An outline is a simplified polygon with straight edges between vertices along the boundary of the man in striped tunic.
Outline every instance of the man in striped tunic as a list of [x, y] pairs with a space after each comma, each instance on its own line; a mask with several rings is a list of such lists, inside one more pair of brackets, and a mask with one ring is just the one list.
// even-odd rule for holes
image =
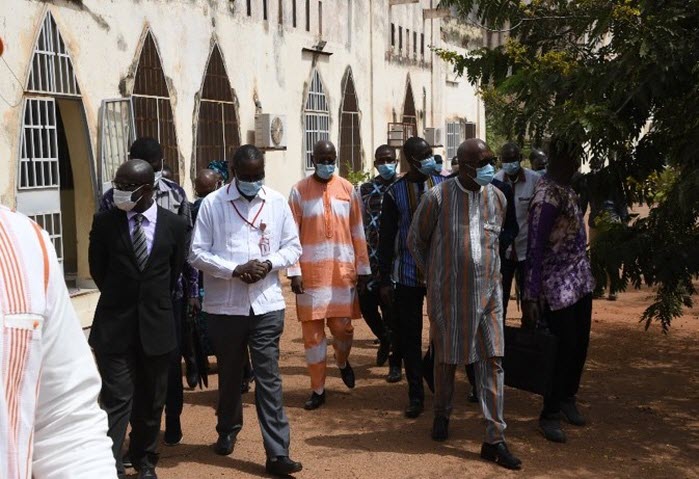
[[314, 147], [312, 160], [315, 166], [315, 173], [295, 185], [292, 189], [289, 201], [298, 228], [303, 251], [298, 264], [287, 271], [297, 300], [297, 315], [302, 324], [302, 332], [313, 393], [304, 406], [307, 410], [316, 409], [325, 403], [326, 355], [326, 342], [325, 323], [332, 333], [336, 360], [343, 381], [349, 389], [355, 386], [355, 375], [348, 361], [353, 339], [353, 328], [351, 320], [361, 318], [357, 290], [365, 291], [371, 274], [366, 240], [363, 227], [361, 199], [350, 182], [334, 174], [336, 166], [336, 150], [333, 144], [326, 140], [320, 140]]
[[460, 364], [475, 364], [480, 402], [487, 424], [485, 441], [481, 449], [481, 456], [509, 469], [519, 469], [522, 462], [510, 453], [504, 440], [505, 423], [503, 413], [504, 372], [502, 366], [504, 347], [502, 293], [499, 247], [499, 236], [505, 221], [507, 202], [503, 193], [490, 184], [495, 170], [490, 163], [490, 150], [481, 139], [469, 139], [458, 148], [459, 175], [440, 184], [427, 193], [416, 210], [408, 237], [409, 247], [417, 265], [426, 277], [428, 314], [430, 319], [430, 335], [435, 355], [435, 387], [433, 439], [439, 441], [447, 440], [456, 368]]

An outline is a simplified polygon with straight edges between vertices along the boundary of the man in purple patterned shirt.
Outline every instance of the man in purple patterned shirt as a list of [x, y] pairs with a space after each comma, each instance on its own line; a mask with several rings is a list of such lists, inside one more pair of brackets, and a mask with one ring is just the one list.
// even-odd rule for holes
[[537, 184], [531, 201], [528, 220], [529, 228], [527, 257], [528, 261], [523, 310], [523, 326], [535, 327], [543, 315], [550, 330], [558, 339], [558, 350], [551, 392], [544, 397], [544, 404], [539, 422], [540, 428], [546, 439], [555, 442], [566, 442], [566, 436], [561, 427], [561, 417], [571, 424], [585, 426], [585, 420], [576, 407], [576, 395], [586, 359], [590, 333], [594, 282], [586, 249], [587, 240], [583, 217], [576, 194], [571, 186], [571, 179], [580, 166], [581, 148], [576, 148], [560, 140], [553, 140], [547, 174]]

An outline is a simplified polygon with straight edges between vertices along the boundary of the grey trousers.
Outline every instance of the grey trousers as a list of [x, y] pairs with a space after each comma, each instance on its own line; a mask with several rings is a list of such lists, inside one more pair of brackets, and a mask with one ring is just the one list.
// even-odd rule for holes
[[208, 314], [208, 329], [212, 347], [217, 359], [219, 383], [219, 392], [217, 410], [218, 419], [216, 428], [219, 434], [238, 434], [243, 424], [241, 388], [245, 356], [245, 350], [249, 347], [250, 356], [255, 373], [255, 403], [265, 449], [268, 457], [289, 456], [290, 433], [289, 424], [283, 408], [282, 383], [279, 367], [279, 344], [284, 324], [284, 309], [261, 315], [237, 316]]
[[[506, 426], [504, 419], [504, 371], [502, 367], [502, 357], [493, 357], [473, 363], [476, 379], [479, 400], [486, 423], [485, 443], [494, 444], [504, 441], [504, 433]], [[434, 373], [435, 388], [434, 403], [434, 417], [444, 417], [449, 418], [452, 411], [452, 401], [454, 390], [455, 373], [457, 368], [457, 364], [447, 364], [435, 362]]]

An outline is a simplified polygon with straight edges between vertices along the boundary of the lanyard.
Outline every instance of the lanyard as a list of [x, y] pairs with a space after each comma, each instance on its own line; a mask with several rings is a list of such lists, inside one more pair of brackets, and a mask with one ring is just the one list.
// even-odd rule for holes
[[254, 222], [255, 223], [259, 217], [265, 205], [266, 200], [262, 200], [262, 203], [260, 207], [252, 221], [252, 222], [247, 220], [240, 212], [233, 201], [230, 201], [231, 205], [232, 205], [236, 212], [243, 221], [252, 227], [256, 229], [262, 229], [259, 227], [255, 226]]

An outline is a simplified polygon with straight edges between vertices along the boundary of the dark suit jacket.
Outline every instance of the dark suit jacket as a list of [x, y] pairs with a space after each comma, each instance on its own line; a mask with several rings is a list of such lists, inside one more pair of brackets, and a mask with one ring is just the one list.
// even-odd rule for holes
[[89, 343], [97, 353], [108, 354], [122, 353], [132, 348], [140, 349], [148, 356], [167, 354], [176, 347], [176, 338], [172, 296], [187, 253], [185, 246], [188, 242], [188, 225], [185, 219], [158, 206], [156, 225], [151, 253], [144, 271], [139, 271], [134, 253], [126, 213], [117, 209], [97, 213], [94, 217], [90, 235], [89, 254], [90, 272], [101, 293], [90, 334]]

